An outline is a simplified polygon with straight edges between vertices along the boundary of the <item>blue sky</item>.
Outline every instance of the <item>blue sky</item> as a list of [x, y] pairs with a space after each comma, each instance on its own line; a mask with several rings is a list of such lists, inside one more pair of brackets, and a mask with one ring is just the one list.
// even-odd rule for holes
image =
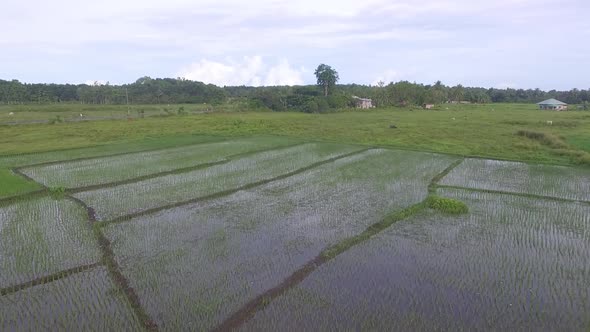
[[341, 83], [374, 84], [381, 80], [386, 82], [402, 80], [430, 83], [440, 80], [449, 85], [553, 89], [590, 88], [590, 0], [400, 0], [323, 0], [284, 1], [270, 0], [201, 0], [197, 1], [175, 0], [108, 0], [87, 2], [74, 0], [26, 1], [6, 0], [0, 12], [0, 78], [32, 82], [81, 83], [93, 81], [119, 83], [133, 82], [141, 76], [162, 77], [181, 77], [222, 85], [286, 85], [314, 83], [313, 70], [321, 63], [330, 64], [340, 73]]

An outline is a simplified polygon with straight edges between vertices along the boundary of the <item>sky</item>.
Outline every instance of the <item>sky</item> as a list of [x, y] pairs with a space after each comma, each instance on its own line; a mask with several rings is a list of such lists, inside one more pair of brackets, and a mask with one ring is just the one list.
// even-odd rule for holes
[[295, 85], [315, 83], [314, 70], [322, 62], [339, 71], [340, 83], [373, 84], [403, 80], [431, 84], [439, 80], [448, 85], [456, 85], [507, 88], [533, 88], [565, 90], [590, 88], [590, 0], [322, 0], [281, 1], [275, 0], [108, 0], [94, 1], [72, 0], [2, 0], [0, 15], [0, 79], [17, 79], [23, 82], [66, 83], [107, 82], [114, 84], [130, 83], [143, 76], [184, 78], [220, 85]]

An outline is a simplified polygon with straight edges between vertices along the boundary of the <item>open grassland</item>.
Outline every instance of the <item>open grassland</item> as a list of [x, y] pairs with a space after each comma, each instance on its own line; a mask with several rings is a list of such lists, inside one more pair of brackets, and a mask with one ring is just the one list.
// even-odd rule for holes
[[170, 105], [166, 104], [158, 105], [110, 105], [88, 104], [64, 103], [62, 104], [22, 104], [0, 105], [0, 125], [40, 124], [49, 123], [74, 122], [108, 120], [134, 120], [147, 117], [162, 117], [174, 115], [178, 115], [180, 110], [181, 114], [198, 114], [214, 109], [210, 106], [201, 104], [174, 104]]
[[509, 195], [472, 192], [452, 189], [442, 189], [437, 194], [463, 201], [470, 207], [471, 213], [460, 216], [450, 216], [431, 210], [426, 210], [396, 224], [373, 239], [347, 251], [318, 269], [296, 287], [277, 298], [242, 328], [248, 331], [271, 331], [286, 326], [296, 326], [301, 330], [388, 330], [392, 326], [405, 330], [584, 330], [590, 325], [590, 291], [586, 285], [590, 283], [590, 205], [529, 198]]
[[[286, 136], [299, 139], [388, 147], [537, 163], [590, 166], [590, 113], [582, 111], [557, 112], [537, 110], [534, 105], [502, 104], [484, 105], [442, 105], [437, 112], [406, 108], [343, 112], [327, 114], [244, 112], [221, 112], [140, 119], [133, 121], [97, 121], [74, 123], [0, 126], [0, 180], [4, 185], [0, 187], [0, 197], [20, 194], [39, 189], [37, 185], [14, 175], [10, 169], [36, 163], [42, 160], [67, 160], [75, 157], [84, 158], [126, 152], [150, 150], [196, 143], [205, 138], [216, 139], [257, 135]], [[112, 106], [91, 106], [95, 109], [108, 109]], [[30, 152], [46, 152], [39, 155], [22, 155]], [[67, 109], [81, 105], [65, 105]], [[389, 128], [392, 123], [398, 128]], [[39, 110], [34, 113], [44, 114]]]
[[[299, 139], [388, 147], [536, 163], [590, 166], [590, 113], [582, 111], [557, 112], [536, 110], [534, 105], [502, 104], [483, 105], [443, 105], [436, 111], [402, 108], [342, 112], [329, 114], [280, 113], [272, 112], [222, 112], [139, 119], [135, 121], [96, 121], [76, 123], [0, 126], [0, 180], [4, 185], [0, 187], [0, 197], [29, 192], [40, 187], [13, 174], [10, 169], [40, 162], [70, 159], [77, 154], [87, 157], [124, 152], [141, 151], [197, 143], [205, 137], [246, 137], [254, 135], [286, 136]], [[95, 109], [107, 109], [112, 106], [91, 106]], [[29, 152], [46, 152], [35, 155], [21, 155]], [[35, 114], [43, 114], [43, 110], [35, 110]], [[82, 106], [67, 104], [67, 108]], [[91, 147], [88, 151], [78, 148]], [[1, 155], [13, 155], [2, 159]], [[392, 123], [398, 128], [389, 128]]]
[[[556, 136], [563, 136], [565, 142], [571, 149], [590, 151], [590, 113], [582, 111], [558, 112], [537, 110], [531, 105], [491, 104], [487, 105], [449, 105], [449, 110], [432, 111], [401, 109], [386, 109], [344, 112], [329, 114], [281, 113], [272, 112], [216, 113], [158, 118], [141, 119], [136, 121], [103, 121], [49, 125], [0, 126], [0, 154], [9, 154], [52, 150], [99, 145], [124, 141], [141, 140], [150, 137], [195, 134], [237, 136], [254, 135], [277, 135], [377, 146], [384, 146], [504, 159], [566, 164], [573, 162], [568, 156], [560, 155], [552, 147], [530, 138], [516, 135], [519, 130], [526, 130], [550, 133]], [[547, 125], [546, 121], [554, 121], [552, 126]], [[398, 129], [388, 128], [394, 123]]]

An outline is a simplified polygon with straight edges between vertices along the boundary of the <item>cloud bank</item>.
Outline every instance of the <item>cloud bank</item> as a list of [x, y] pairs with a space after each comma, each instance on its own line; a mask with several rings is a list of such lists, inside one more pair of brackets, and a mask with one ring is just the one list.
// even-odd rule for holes
[[552, 89], [587, 88], [590, 71], [590, 43], [585, 42], [590, 36], [590, 22], [587, 18], [590, 2], [586, 0], [507, 0], [485, 1], [461, 0], [328, 0], [324, 1], [238, 0], [170, 0], [165, 2], [153, 0], [104, 1], [96, 2], [65, 0], [48, 2], [7, 1], [3, 4], [0, 28], [8, 33], [0, 34], [0, 79], [15, 78], [30, 82], [78, 82], [97, 77], [114, 82], [130, 82], [142, 76], [168, 77], [180, 74], [218, 84], [239, 84], [264, 85], [314, 83], [311, 69], [302, 73], [301, 68], [314, 68], [321, 63], [327, 63], [338, 70], [343, 83], [373, 84], [376, 80], [406, 80], [429, 83], [441, 80], [445, 83], [492, 87], [506, 81], [519, 87]]
[[282, 59], [277, 63], [273, 65], [269, 65], [263, 61], [262, 56], [254, 56], [250, 57], [246, 56], [239, 61], [236, 61], [230, 58], [223, 62], [219, 62], [203, 59], [197, 62], [191, 64], [178, 73], [176, 76], [196, 81], [200, 81], [221, 86], [225, 85], [232, 86], [238, 86], [242, 85], [251, 86], [261, 86], [300, 85], [304, 83], [302, 77], [303, 69], [296, 69], [292, 67], [286, 59]]

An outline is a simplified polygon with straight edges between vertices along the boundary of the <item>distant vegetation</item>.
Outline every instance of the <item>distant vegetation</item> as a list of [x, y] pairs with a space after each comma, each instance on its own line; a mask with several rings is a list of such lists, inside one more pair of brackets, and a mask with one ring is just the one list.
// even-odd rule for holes
[[115, 104], [125, 104], [128, 96], [130, 104], [209, 104], [216, 105], [230, 101], [238, 101], [247, 107], [269, 109], [275, 111], [298, 111], [310, 113], [324, 112], [354, 106], [353, 95], [366, 98], [371, 98], [377, 107], [397, 106], [419, 106], [425, 104], [439, 104], [449, 102], [490, 103], [534, 103], [550, 98], [555, 98], [570, 104], [582, 104], [587, 110], [590, 99], [590, 90], [550, 91], [514, 89], [491, 89], [456, 86], [446, 86], [439, 81], [432, 85], [426, 85], [402, 81], [395, 83], [380, 82], [374, 86], [353, 84], [337, 85], [338, 73], [328, 65], [320, 65], [317, 70], [318, 85], [265, 87], [232, 86], [220, 87], [210, 84], [182, 79], [142, 77], [133, 83], [121, 85], [101, 84], [34, 84], [22, 83], [16, 80], [8, 81], [0, 80], [0, 104], [50, 103]]

